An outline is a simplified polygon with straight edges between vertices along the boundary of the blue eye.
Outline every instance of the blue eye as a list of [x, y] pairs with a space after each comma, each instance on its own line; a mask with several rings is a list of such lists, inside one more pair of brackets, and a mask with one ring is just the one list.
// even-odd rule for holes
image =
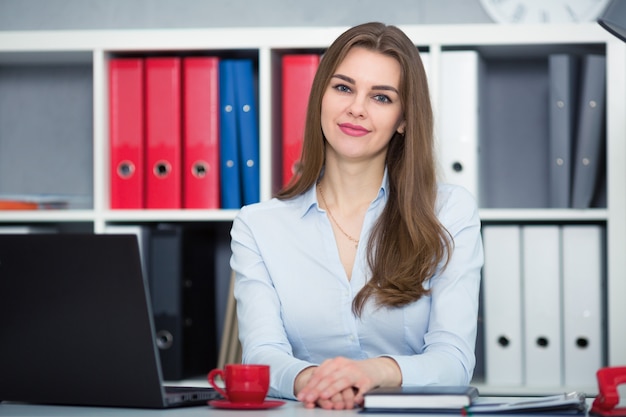
[[334, 85], [334, 90], [335, 89], [340, 92], [351, 92], [351, 89], [347, 86], [343, 84], [339, 84], [335, 86]]
[[373, 96], [374, 100], [378, 101], [382, 103], [392, 103], [392, 101], [388, 96], [380, 94]]

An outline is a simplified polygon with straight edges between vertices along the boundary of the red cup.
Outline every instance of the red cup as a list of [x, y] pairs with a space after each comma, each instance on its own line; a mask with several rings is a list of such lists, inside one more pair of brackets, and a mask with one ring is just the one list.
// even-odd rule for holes
[[[222, 369], [214, 369], [210, 371], [207, 377], [209, 384], [227, 400], [234, 403], [247, 403], [254, 404], [263, 403], [267, 395], [269, 389], [270, 369], [269, 365], [247, 364], [228, 364]], [[223, 381], [224, 389], [215, 381], [220, 378]]]

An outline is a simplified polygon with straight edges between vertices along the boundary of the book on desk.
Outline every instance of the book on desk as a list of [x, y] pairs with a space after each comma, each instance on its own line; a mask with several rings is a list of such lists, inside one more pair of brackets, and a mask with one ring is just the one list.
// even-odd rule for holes
[[586, 397], [583, 393], [575, 392], [535, 397], [480, 397], [478, 389], [471, 386], [413, 386], [409, 387], [377, 388], [365, 394], [362, 412], [369, 413], [459, 413], [463, 415], [484, 414], [505, 415], [503, 414], [572, 415], [586, 414], [587, 409]]
[[364, 411], [383, 410], [388, 411], [395, 410], [399, 411], [404, 410], [410, 411], [421, 410], [446, 410], [457, 411], [471, 405], [479, 397], [479, 392], [477, 388], [470, 386], [404, 386], [402, 387], [384, 387], [373, 389], [364, 395]]

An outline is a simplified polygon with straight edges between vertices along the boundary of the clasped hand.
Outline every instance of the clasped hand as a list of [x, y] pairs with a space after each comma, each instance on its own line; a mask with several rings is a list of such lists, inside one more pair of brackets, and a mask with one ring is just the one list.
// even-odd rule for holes
[[399, 386], [402, 380], [400, 370], [396, 362], [388, 357], [381, 357], [362, 360], [353, 360], [342, 357], [325, 360], [320, 366], [307, 368], [298, 375], [295, 382], [295, 390], [297, 399], [303, 403], [305, 407], [310, 408], [318, 406], [325, 409], [351, 409], [362, 405], [365, 393], [375, 387], [382, 386]]

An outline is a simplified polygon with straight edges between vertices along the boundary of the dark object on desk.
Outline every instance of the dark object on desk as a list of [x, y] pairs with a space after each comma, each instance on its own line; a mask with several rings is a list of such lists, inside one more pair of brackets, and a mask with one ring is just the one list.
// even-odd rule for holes
[[53, 234], [28, 234], [24, 235], [0, 235], [0, 353], [0, 400], [35, 403], [150, 408], [163, 408], [186, 405], [206, 405], [208, 400], [219, 398], [218, 394], [210, 388], [173, 387], [170, 394], [162, 384], [162, 377], [148, 290], [141, 269], [137, 238], [133, 235]]
[[372, 412], [385, 411], [402, 411], [406, 412], [427, 411], [453, 411], [458, 412], [464, 408], [469, 406], [478, 398], [479, 392], [475, 387], [469, 386], [407, 386], [391, 388], [387, 387], [374, 389], [368, 392], [364, 395], [364, 403], [363, 410]]
[[591, 414], [602, 416], [626, 416], [626, 407], [616, 407], [620, 402], [618, 389], [618, 385], [626, 383], [626, 367], [606, 367], [598, 370], [596, 374], [598, 382], [599, 390], [598, 396], [594, 399], [590, 413]]

